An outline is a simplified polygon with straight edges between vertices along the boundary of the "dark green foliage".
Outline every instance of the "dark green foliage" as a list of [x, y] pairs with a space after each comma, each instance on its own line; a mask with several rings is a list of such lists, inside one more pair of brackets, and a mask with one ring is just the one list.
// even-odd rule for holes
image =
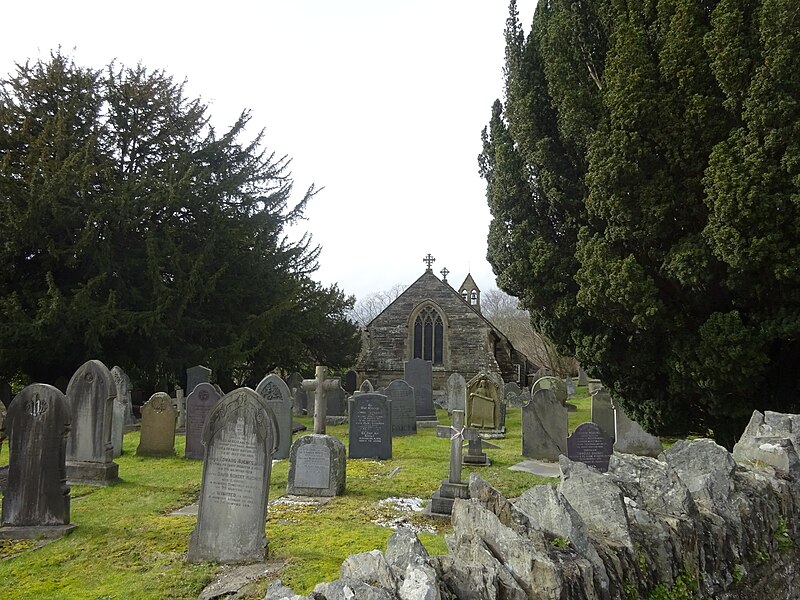
[[579, 2], [554, 0], [538, 4], [530, 33], [524, 36], [512, 1], [507, 29], [505, 103], [496, 102], [479, 161], [493, 218], [489, 239], [489, 257], [502, 288], [519, 298], [563, 352], [571, 352], [610, 387], [628, 411], [652, 431], [686, 433], [712, 428], [717, 439], [729, 446], [754, 409], [797, 410], [800, 379], [795, 366], [800, 360], [800, 244], [800, 104], [798, 12], [790, 0], [590, 0]]
[[88, 357], [123, 366], [140, 386], [163, 386], [180, 380], [185, 367], [203, 362], [215, 370], [221, 383], [254, 383], [272, 368], [299, 369], [323, 359], [333, 366], [349, 364], [359, 347], [358, 331], [344, 316], [353, 301], [335, 287], [325, 289], [311, 279], [318, 253], [306, 237], [295, 243], [286, 238], [285, 229], [299, 218], [315, 190], [309, 189], [294, 207], [288, 206], [292, 188], [288, 159], [263, 151], [263, 131], [248, 142], [242, 138], [250, 116], [246, 112], [221, 136], [209, 124], [205, 106], [162, 72], [111, 65], [105, 70], [81, 68], [59, 52], [45, 62], [21, 65], [0, 86], [0, 238], [0, 377], [21, 373], [33, 380], [47, 382], [69, 375]]

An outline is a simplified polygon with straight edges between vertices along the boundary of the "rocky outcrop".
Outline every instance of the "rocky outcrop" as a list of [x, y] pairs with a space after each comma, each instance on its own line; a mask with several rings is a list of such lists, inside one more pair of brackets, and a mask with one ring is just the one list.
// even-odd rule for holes
[[[797, 454], [794, 448], [795, 420], [770, 416], [771, 421], [785, 426], [767, 431], [757, 420], [739, 443], [739, 465], [725, 449], [706, 439], [679, 442], [656, 458], [615, 453], [605, 474], [561, 457], [561, 483], [534, 487], [512, 502], [474, 474], [470, 481], [470, 500], [455, 500], [452, 517], [453, 532], [446, 537], [449, 554], [430, 557], [412, 532], [403, 530], [391, 537], [385, 553], [374, 551], [349, 557], [342, 566], [340, 580], [318, 585], [309, 597], [319, 600], [359, 599], [490, 600], [522, 599], [609, 600], [656, 597], [738, 600], [796, 598], [800, 583], [797, 512], [800, 504], [800, 482], [796, 475]], [[293, 591], [276, 584], [267, 596], [268, 600], [294, 599]], [[778, 448], [770, 462], [762, 458], [765, 444]]]

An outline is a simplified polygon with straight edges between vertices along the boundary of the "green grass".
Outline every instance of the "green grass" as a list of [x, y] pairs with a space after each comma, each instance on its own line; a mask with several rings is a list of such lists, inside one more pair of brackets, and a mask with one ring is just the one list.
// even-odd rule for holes
[[[142, 458], [135, 456], [140, 434], [133, 432], [125, 435], [123, 455], [117, 461], [122, 482], [106, 488], [72, 487], [71, 522], [79, 526], [68, 536], [36, 549], [35, 542], [0, 542], [0, 574], [4, 600], [35, 598], [124, 598], [129, 599], [196, 598], [204, 586], [214, 578], [218, 565], [187, 563], [184, 557], [196, 517], [174, 517], [167, 514], [194, 501], [199, 491], [202, 463], [181, 458]], [[287, 562], [277, 575], [298, 593], [307, 594], [318, 582], [336, 579], [342, 562], [349, 554], [383, 548], [393, 531], [372, 522], [391, 511], [377, 502], [387, 497], [415, 497], [428, 500], [448, 474], [449, 444], [431, 429], [420, 429], [418, 435], [393, 439], [393, 459], [387, 461], [348, 459], [346, 493], [317, 508], [280, 505], [270, 508], [266, 525], [270, 558]], [[521, 409], [508, 408], [506, 439], [490, 440], [500, 448], [487, 450], [492, 466], [463, 468], [464, 481], [475, 471], [510, 498], [536, 484], [553, 481], [507, 468], [521, 460]], [[409, 517], [413, 523], [431, 528], [435, 533], [420, 533], [420, 538], [431, 554], [447, 552], [442, 535], [451, 529], [448, 522], [429, 519], [416, 512]], [[285, 495], [289, 464], [285, 459], [274, 464], [270, 488], [270, 501]], [[590, 401], [584, 388], [579, 388], [578, 397], [571, 400], [579, 410], [569, 414], [569, 431], [589, 419]], [[328, 427], [328, 433], [348, 444], [347, 425]], [[252, 587], [250, 598], [262, 598], [269, 581], [262, 581]], [[9, 463], [7, 442], [0, 453], [0, 466]], [[177, 436], [176, 456], [183, 456], [184, 438]], [[450, 423], [446, 410], [437, 412], [441, 424]], [[311, 418], [295, 418], [311, 429]]]

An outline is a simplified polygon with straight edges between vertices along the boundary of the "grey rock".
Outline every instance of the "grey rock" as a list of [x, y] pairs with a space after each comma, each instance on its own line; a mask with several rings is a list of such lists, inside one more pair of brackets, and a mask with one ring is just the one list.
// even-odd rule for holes
[[609, 476], [600, 473], [579, 462], [573, 462], [562, 455], [559, 462], [562, 474], [562, 479], [557, 489], [568, 501], [583, 520], [591, 532], [626, 548], [633, 549], [627, 512], [621, 490]]
[[271, 583], [263, 600], [301, 600], [306, 597], [295, 594], [293, 590], [283, 584], [281, 580], [277, 579]]
[[739, 441], [734, 445], [733, 456], [736, 462], [750, 466], [758, 467], [767, 465], [790, 476], [795, 481], [800, 480], [800, 460], [797, 455], [798, 435], [800, 431], [800, 426], [797, 422], [797, 415], [791, 415], [767, 411], [763, 414], [755, 410], [750, 421]]
[[421, 564], [419, 565], [409, 565], [404, 575], [398, 590], [398, 595], [401, 600], [441, 600], [441, 594], [438, 585], [436, 571], [430, 566]]
[[416, 534], [409, 528], [401, 527], [388, 539], [385, 555], [386, 560], [396, 575], [401, 576], [411, 567], [426, 563], [429, 556], [428, 552], [419, 540]]
[[397, 581], [392, 569], [381, 551], [377, 550], [351, 555], [342, 563], [339, 576], [343, 579], [355, 579], [379, 587], [395, 591], [397, 587]]
[[342, 578], [335, 581], [318, 584], [314, 589], [312, 595], [314, 597], [321, 597], [327, 600], [393, 600], [393, 596], [386, 590], [372, 586], [356, 579]]
[[675, 471], [688, 489], [695, 502], [715, 513], [719, 507], [729, 507], [734, 485], [733, 475], [736, 465], [733, 457], [726, 449], [709, 439], [704, 438], [689, 441], [680, 440], [663, 453], [662, 457]]

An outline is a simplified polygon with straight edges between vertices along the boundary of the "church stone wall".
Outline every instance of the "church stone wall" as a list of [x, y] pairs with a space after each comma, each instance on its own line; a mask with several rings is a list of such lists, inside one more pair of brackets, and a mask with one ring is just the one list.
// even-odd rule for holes
[[482, 369], [499, 372], [500, 368], [487, 347], [491, 328], [448, 284], [441, 281], [431, 272], [426, 272], [368, 326], [368, 349], [360, 372], [376, 387], [386, 386], [394, 379], [403, 378], [404, 362], [412, 357], [409, 339], [409, 316], [422, 301], [430, 300], [442, 310], [445, 321], [444, 356], [444, 366], [433, 366], [433, 389], [442, 389], [449, 375], [457, 371], [468, 380]]

